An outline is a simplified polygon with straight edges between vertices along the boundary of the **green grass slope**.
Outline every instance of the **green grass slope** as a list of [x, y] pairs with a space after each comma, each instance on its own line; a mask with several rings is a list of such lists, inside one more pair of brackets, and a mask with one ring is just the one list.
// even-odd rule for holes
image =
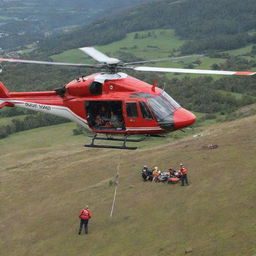
[[[182, 39], [175, 34], [174, 30], [170, 29], [150, 29], [152, 30], [139, 31], [127, 34], [125, 38], [106, 45], [96, 45], [95, 47], [100, 51], [108, 55], [109, 56], [118, 58], [126, 62], [134, 61], [139, 59], [142, 60], [148, 60], [176, 56], [181, 55], [180, 48], [187, 40]], [[154, 66], [167, 67], [182, 68], [211, 69], [214, 64], [222, 65], [227, 60], [228, 56], [234, 56], [239, 57], [244, 60], [249, 60], [253, 61], [255, 59], [252, 53], [252, 44], [250, 44], [245, 47], [242, 47], [235, 50], [225, 51], [219, 51], [218, 53], [220, 57], [210, 57], [206, 55], [199, 55], [197, 54], [187, 55], [177, 59], [175, 58], [168, 61], [147, 64], [149, 66]], [[53, 61], [62, 62], [94, 63], [96, 62], [78, 49], [70, 49], [59, 54], [53, 55], [51, 57]], [[215, 80], [221, 76], [211, 75]], [[174, 75], [169, 73], [168, 77], [174, 77]], [[185, 77], [181, 73], [179, 77]], [[193, 75], [189, 75], [195, 77], [200, 75]]]
[[[124, 39], [116, 41], [112, 43], [101, 46], [95, 46], [95, 48], [111, 57], [115, 57], [120, 59], [125, 62], [130, 62], [138, 60], [147, 60], [163, 58], [180, 55], [179, 47], [186, 41], [181, 39], [175, 34], [174, 30], [168, 29], [153, 29], [151, 30], [139, 31], [131, 33], [128, 33]], [[179, 59], [174, 58], [167, 61], [147, 64], [150, 66], [168, 67], [179, 68], [187, 68], [208, 69], [212, 69], [212, 65], [216, 63], [221, 64], [225, 62], [225, 58], [212, 58], [202, 55], [198, 55], [197, 54], [184, 56]], [[92, 63], [96, 62], [78, 49], [71, 49], [55, 55], [51, 56], [52, 60], [58, 62]], [[174, 73], [166, 73], [165, 75], [170, 78], [177, 77]], [[180, 79], [188, 74], [179, 74]], [[213, 75], [214, 80], [220, 77], [220, 76]], [[189, 76], [195, 77], [200, 76], [195, 74]]]
[[[0, 177], [1, 185], [0, 198], [1, 202], [0, 223], [1, 229], [0, 254], [16, 256], [26, 255], [70, 255], [86, 255], [91, 256], [122, 255], [126, 256], [141, 255], [163, 256], [168, 255], [184, 255], [186, 250], [192, 250], [191, 255], [211, 256], [215, 255], [250, 256], [256, 254], [255, 237], [256, 232], [255, 217], [255, 177], [256, 161], [255, 157], [256, 115], [228, 123], [216, 124], [204, 129], [198, 137], [189, 136], [174, 142], [163, 139], [161, 144], [143, 148], [133, 152], [112, 150], [86, 149], [82, 147], [84, 138], [80, 136], [75, 137], [69, 135], [74, 124], [60, 125], [16, 134], [0, 141]], [[163, 170], [172, 167], [177, 167], [181, 160], [190, 170], [189, 177], [191, 185], [185, 188], [179, 185], [144, 183], [141, 179], [139, 171], [144, 164], [151, 166], [157, 165]], [[85, 204], [89, 204], [93, 213], [89, 235], [77, 236], [79, 220], [77, 216], [79, 211]], [[108, 185], [115, 175], [118, 163], [120, 165], [120, 182], [117, 192], [116, 204], [113, 217], [109, 217], [115, 187]], [[211, 150], [205, 147], [212, 143], [220, 145], [217, 149]]]
[[[180, 47], [184, 41], [180, 40], [175, 34], [173, 30], [167, 29], [153, 29], [155, 30], [137, 31], [139, 32], [128, 33], [124, 39], [102, 46], [97, 46], [97, 49], [111, 56], [116, 57], [121, 57], [119, 53], [124, 53], [128, 55], [132, 55], [143, 59], [160, 58], [167, 57]], [[54, 61], [65, 61], [70, 60], [74, 61], [83, 60], [80, 55], [87, 56], [86, 54], [82, 54], [80, 50], [76, 49], [72, 49], [64, 52], [60, 54], [54, 55], [52, 57]]]
[[[137, 31], [139, 32], [128, 33], [124, 39], [102, 46], [95, 46], [98, 50], [110, 56], [119, 58], [126, 62], [132, 61], [138, 58], [145, 60], [164, 58], [179, 54], [180, 54], [179, 48], [185, 41], [180, 39], [174, 32], [174, 30], [166, 29], [153, 29], [155, 30]], [[201, 55], [192, 55], [179, 59], [175, 59], [161, 63], [151, 64], [149, 65], [154, 65], [166, 67], [185, 67], [190, 64], [200, 59], [200, 64], [196, 68], [210, 69], [212, 64], [217, 63], [221, 63], [225, 61], [225, 59], [217, 58], [211, 58]], [[92, 63], [92, 59], [78, 49], [72, 49], [63, 52], [63, 53], [51, 56], [53, 61], [62, 62], [73, 62]]]

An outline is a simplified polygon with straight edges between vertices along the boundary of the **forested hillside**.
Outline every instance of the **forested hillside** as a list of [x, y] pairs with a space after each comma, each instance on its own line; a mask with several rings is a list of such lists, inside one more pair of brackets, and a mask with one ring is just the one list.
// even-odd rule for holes
[[84, 24], [88, 24], [94, 20], [107, 16], [114, 13], [136, 5], [151, 1], [152, 0], [133, 0], [129, 1], [121, 0], [99, 0], [95, 1], [87, 0], [75, 0], [71, 1], [67, 0], [28, 0], [24, 1], [8, 0], [2, 0], [0, 3], [0, 49], [5, 50], [10, 49], [21, 48], [34, 42], [39, 41], [47, 37], [53, 33], [58, 33], [64, 30], [72, 30], [73, 26], [80, 26]]
[[187, 0], [183, 1], [163, 0], [141, 6], [129, 11], [124, 12], [119, 15], [112, 18], [106, 18], [66, 35], [53, 39], [42, 42], [40, 46], [46, 51], [54, 52], [89, 45], [101, 45], [121, 39], [129, 32], [138, 31], [155, 28], [170, 28], [175, 29], [176, 34], [182, 38], [190, 41], [185, 43], [182, 49], [182, 53], [202, 52], [206, 50], [228, 50], [238, 48], [250, 43], [256, 43], [255, 29], [256, 25], [256, 8], [254, 0], [238, 1], [240, 0], [218, 0], [214, 1], [208, 0]]

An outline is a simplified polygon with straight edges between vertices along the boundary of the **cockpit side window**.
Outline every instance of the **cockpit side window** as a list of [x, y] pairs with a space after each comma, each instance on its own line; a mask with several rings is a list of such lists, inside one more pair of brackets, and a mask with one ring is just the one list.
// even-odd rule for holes
[[144, 119], [151, 120], [153, 119], [152, 115], [145, 102], [139, 102], [141, 112]]
[[138, 115], [137, 104], [135, 103], [126, 103], [126, 107], [127, 115], [128, 117], [132, 117], [134, 118], [138, 117]]

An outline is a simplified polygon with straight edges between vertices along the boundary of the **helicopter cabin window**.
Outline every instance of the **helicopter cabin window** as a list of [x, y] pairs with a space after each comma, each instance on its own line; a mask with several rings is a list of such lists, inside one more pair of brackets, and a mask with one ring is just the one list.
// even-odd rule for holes
[[143, 118], [148, 120], [152, 120], [153, 118], [150, 111], [147, 106], [145, 102], [139, 102], [140, 108]]
[[122, 130], [126, 127], [124, 127], [124, 122], [122, 110], [122, 101], [86, 101], [85, 104], [87, 116], [87, 120], [90, 127], [96, 130]]
[[137, 118], [138, 116], [137, 104], [135, 103], [126, 103], [126, 106], [127, 116], [133, 118]]

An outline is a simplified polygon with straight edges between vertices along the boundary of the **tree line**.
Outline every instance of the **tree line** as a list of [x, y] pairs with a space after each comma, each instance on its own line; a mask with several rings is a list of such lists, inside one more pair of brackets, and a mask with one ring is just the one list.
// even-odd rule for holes
[[247, 33], [238, 33], [240, 34], [232, 35], [221, 35], [209, 36], [208, 38], [195, 40], [186, 41], [181, 47], [180, 50], [181, 50], [181, 54], [185, 55], [186, 54], [199, 53], [214, 50], [220, 50], [224, 51], [227, 50], [231, 50], [243, 47], [249, 44], [255, 44], [256, 42], [256, 34], [251, 35]]
[[23, 119], [17, 118], [13, 118], [10, 123], [11, 124], [5, 125], [1, 125], [0, 128], [0, 137], [1, 139], [6, 137], [10, 135], [11, 134], [18, 132], [32, 129], [40, 127], [48, 126], [53, 125], [69, 122], [70, 121], [64, 118], [58, 117], [57, 117], [47, 114], [39, 113], [35, 114], [26, 115]]
[[[73, 31], [69, 33], [50, 38], [49, 40], [43, 40], [40, 45], [40, 49], [45, 52], [56, 53], [69, 49], [78, 48], [82, 46], [101, 45], [107, 44], [124, 38], [127, 33], [151, 29], [166, 28], [174, 29], [177, 35], [183, 39], [190, 40], [190, 45], [193, 46], [191, 52], [201, 52], [208, 49], [223, 49], [222, 45], [225, 41], [225, 49], [232, 49], [237, 48], [250, 41], [255, 41], [255, 38], [246, 33], [252, 30], [256, 27], [256, 7], [253, 0], [247, 0], [243, 1], [237, 0], [193, 0], [185, 1], [161, 0], [128, 10], [113, 17], [103, 19]], [[201, 48], [195, 47], [199, 39]]]

